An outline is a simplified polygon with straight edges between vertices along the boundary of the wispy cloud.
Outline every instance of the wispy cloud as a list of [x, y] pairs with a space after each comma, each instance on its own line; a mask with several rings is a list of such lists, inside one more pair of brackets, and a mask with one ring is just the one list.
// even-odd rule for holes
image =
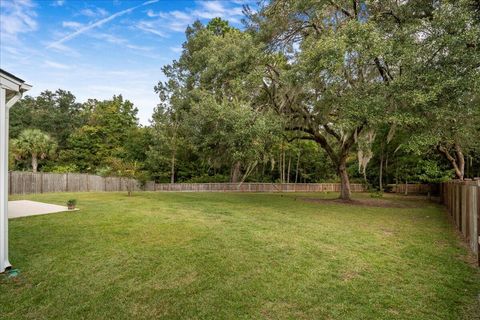
[[75, 29], [79, 29], [84, 26], [83, 25], [83, 24], [78, 22], [72, 21], [63, 21], [62, 24], [63, 27], [68, 28]]
[[65, 0], [58, 0], [54, 1], [52, 5], [55, 6], [60, 7], [64, 5], [65, 4]]
[[136, 28], [137, 28], [145, 32], [149, 33], [162, 37], [167, 37], [167, 34], [163, 32], [158, 30], [155, 23], [154, 22], [142, 21], [138, 23], [137, 22]]
[[52, 49], [59, 52], [75, 57], [77, 57], [81, 55], [75, 50], [67, 46], [62, 43], [51, 43], [47, 45], [47, 48]]
[[180, 32], [184, 32], [188, 25], [191, 25], [196, 19], [211, 19], [216, 17], [220, 17], [232, 23], [239, 23], [242, 15], [243, 6], [237, 5], [232, 6], [220, 1], [196, 1], [197, 6], [183, 11], [176, 10], [165, 12], [164, 11], [156, 12], [152, 10], [147, 10], [147, 17], [152, 18], [151, 20], [144, 20], [137, 23], [136, 27], [141, 30], [160, 35], [165, 36], [166, 31]]
[[91, 36], [97, 39], [103, 40], [109, 43], [126, 47], [127, 48], [134, 50], [144, 51], [148, 51], [152, 50], [152, 48], [144, 46], [140, 46], [132, 44], [126, 39], [111, 34], [103, 33], [92, 33]]
[[34, 10], [35, 4], [30, 0], [21, 0], [3, 1], [0, 1], [0, 32], [4, 38], [15, 39], [19, 33], [28, 33], [37, 29], [36, 13]]
[[72, 39], [90, 30], [101, 26], [108, 22], [113, 20], [116, 18], [131, 12], [136, 9], [159, 1], [160, 0], [150, 0], [152, 1], [147, 1], [139, 5], [120, 11], [100, 20], [82, 27], [79, 29], [48, 45], [47, 48], [52, 48]]
[[174, 52], [177, 53], [183, 52], [181, 51], [183, 50], [182, 47], [170, 47], [169, 49]]
[[91, 18], [99, 17], [103, 17], [108, 15], [108, 11], [102, 8], [87, 8], [80, 11], [80, 14]]
[[44, 65], [51, 68], [65, 70], [71, 69], [71, 67], [67, 65], [56, 62], [55, 62], [48, 60], [44, 62]]

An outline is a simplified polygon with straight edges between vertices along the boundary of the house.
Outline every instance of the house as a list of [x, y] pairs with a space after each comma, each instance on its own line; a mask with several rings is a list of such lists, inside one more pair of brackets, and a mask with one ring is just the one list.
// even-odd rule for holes
[[8, 170], [8, 152], [9, 130], [9, 108], [15, 104], [22, 96], [23, 93], [29, 90], [31, 86], [25, 83], [25, 81], [6, 71], [0, 69], [0, 273], [11, 267], [8, 257]]

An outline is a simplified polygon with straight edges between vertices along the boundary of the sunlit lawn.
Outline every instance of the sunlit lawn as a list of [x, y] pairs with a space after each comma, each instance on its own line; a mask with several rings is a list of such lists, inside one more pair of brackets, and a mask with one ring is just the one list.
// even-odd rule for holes
[[[10, 260], [20, 272], [16, 279], [0, 275], [0, 319], [337, 319], [471, 319], [479, 315], [480, 272], [468, 262], [467, 252], [450, 225], [442, 208], [435, 204], [417, 200], [414, 208], [376, 208], [327, 203], [307, 203], [292, 194], [182, 193], [136, 193], [131, 198], [122, 193], [81, 193], [77, 194], [53, 194], [23, 197], [28, 199], [61, 204], [73, 197], [77, 198], [79, 211], [10, 220]], [[334, 194], [309, 194], [308, 197], [334, 197]]]

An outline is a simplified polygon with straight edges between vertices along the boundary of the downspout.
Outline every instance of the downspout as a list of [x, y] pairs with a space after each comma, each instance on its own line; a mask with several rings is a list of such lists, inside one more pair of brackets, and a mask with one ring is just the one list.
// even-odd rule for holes
[[8, 154], [9, 132], [9, 110], [22, 96], [22, 91], [26, 91], [26, 89], [22, 90], [22, 86], [19, 87], [21, 91], [16, 93], [13, 97], [6, 101], [6, 88], [0, 87], [0, 103], [5, 103], [4, 110], [0, 110], [2, 113], [0, 116], [0, 127], [1, 129], [0, 146], [2, 153], [0, 160], [2, 164], [0, 169], [2, 172], [2, 178], [0, 182], [1, 197], [0, 202], [2, 214], [0, 225], [0, 246], [1, 244], [0, 253], [0, 273], [3, 272], [11, 267], [8, 256]]

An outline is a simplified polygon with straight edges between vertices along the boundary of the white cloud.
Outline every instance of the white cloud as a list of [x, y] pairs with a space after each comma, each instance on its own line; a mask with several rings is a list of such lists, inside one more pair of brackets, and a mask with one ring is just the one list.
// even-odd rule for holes
[[151, 22], [141, 21], [135, 27], [145, 32], [149, 33], [162, 37], [167, 37], [167, 36], [164, 32], [157, 30], [157, 27], [155, 23]]
[[87, 8], [80, 11], [80, 14], [88, 17], [93, 18], [103, 17], [108, 15], [108, 11], [102, 8], [97, 8], [89, 9], [91, 8]]
[[4, 38], [15, 39], [19, 33], [26, 33], [37, 30], [38, 25], [36, 19], [37, 14], [34, 10], [35, 4], [30, 0], [0, 0], [0, 32]]
[[155, 14], [153, 10], [149, 9], [147, 12], [147, 16], [151, 17], [155, 17], [159, 15]]
[[174, 52], [177, 53], [178, 53], [182, 52], [183, 48], [181, 47], [170, 47], [169, 49]]
[[84, 26], [83, 25], [83, 24], [78, 22], [72, 21], [63, 21], [62, 24], [63, 27], [68, 28], [74, 29], [78, 29]]
[[142, 51], [151, 51], [152, 49], [152, 48], [144, 46], [140, 46], [132, 44], [126, 44], [125, 46], [130, 49]]
[[44, 62], [44, 65], [51, 68], [65, 70], [71, 69], [71, 67], [67, 65], [56, 62], [55, 62], [48, 60]]
[[116, 36], [111, 34], [103, 33], [92, 33], [91, 36], [97, 39], [103, 40], [109, 43], [111, 43], [117, 45], [123, 46], [130, 49], [142, 51], [149, 51], [153, 49], [149, 47], [135, 45], [130, 43], [127, 39]]
[[59, 52], [72, 56], [77, 57], [81, 55], [75, 50], [67, 46], [62, 43], [51, 43], [47, 45], [47, 48], [52, 49]]
[[156, 3], [160, 0], [150, 0], [145, 2], [141, 5], [147, 5], [155, 3]]
[[152, 1], [147, 1], [139, 5], [117, 12], [107, 17], [82, 27], [75, 31], [67, 35], [60, 39], [49, 44], [46, 48], [53, 48], [64, 43], [65, 42], [70, 40], [92, 29], [99, 27], [108, 22], [116, 18], [131, 12], [136, 9], [150, 4], [159, 1], [157, 0], [150, 0]]
[[145, 20], [138, 23], [136, 27], [143, 31], [165, 35], [166, 31], [182, 32], [197, 19], [211, 19], [217, 17], [227, 20], [232, 23], [239, 23], [241, 18], [243, 15], [243, 7], [238, 5], [234, 6], [229, 6], [225, 5], [225, 2], [217, 1], [196, 1], [197, 7], [192, 9], [187, 9], [184, 11], [180, 11], [176, 10], [167, 12], [155, 12], [149, 9], [146, 13], [148, 18], [154, 18], [151, 20]]
[[54, 1], [53, 6], [63, 6], [65, 4], [65, 0], [56, 0], [58, 1]]
[[255, 0], [231, 0], [233, 3], [241, 5], [256, 5], [257, 1]]

